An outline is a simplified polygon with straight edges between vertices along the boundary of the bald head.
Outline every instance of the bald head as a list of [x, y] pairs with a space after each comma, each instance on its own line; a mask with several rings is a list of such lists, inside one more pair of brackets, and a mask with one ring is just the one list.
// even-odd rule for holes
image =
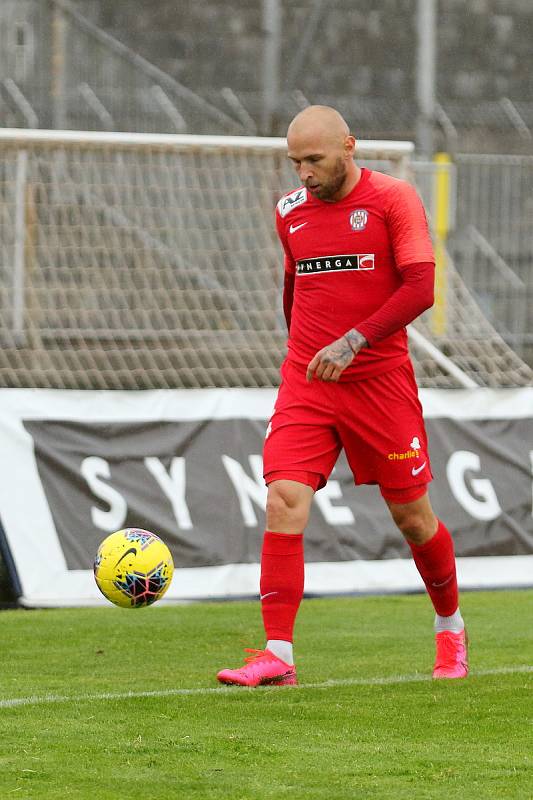
[[349, 127], [341, 114], [332, 107], [319, 105], [313, 105], [306, 108], [296, 115], [288, 127], [287, 139], [298, 137], [320, 137], [329, 142], [343, 142], [346, 137], [350, 135]]
[[360, 171], [353, 159], [355, 147], [355, 139], [350, 133], [348, 125], [339, 112], [328, 106], [314, 105], [303, 109], [290, 123], [287, 134], [288, 154], [300, 178], [310, 192], [319, 199], [334, 202], [342, 198], [355, 186], [360, 176]]

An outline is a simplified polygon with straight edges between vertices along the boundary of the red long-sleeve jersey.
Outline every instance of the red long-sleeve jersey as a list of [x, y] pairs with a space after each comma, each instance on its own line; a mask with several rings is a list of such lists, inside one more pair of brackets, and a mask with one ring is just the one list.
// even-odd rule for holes
[[409, 183], [363, 167], [360, 179], [352, 191], [339, 202], [320, 201], [302, 187], [282, 197], [276, 209], [276, 225], [285, 256], [284, 311], [289, 324], [288, 360], [305, 368], [317, 351], [339, 338], [349, 329], [356, 328], [367, 340], [370, 346], [360, 351], [352, 363], [342, 374], [341, 380], [360, 380], [392, 369], [408, 360], [406, 325], [433, 303], [434, 256], [424, 209], [416, 191]]

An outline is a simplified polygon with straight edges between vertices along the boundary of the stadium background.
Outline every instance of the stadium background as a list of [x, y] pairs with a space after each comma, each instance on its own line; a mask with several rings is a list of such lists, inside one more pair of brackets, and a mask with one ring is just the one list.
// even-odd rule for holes
[[[156, 0], [148, 5], [140, 0], [77, 0], [73, 2], [30, 0], [3, 0], [0, 10], [2, 44], [0, 58], [3, 80], [2, 125], [15, 127], [26, 122], [4, 82], [11, 78], [28, 100], [42, 128], [65, 127], [86, 130], [103, 126], [80, 87], [86, 81], [110, 114], [117, 130], [175, 131], [175, 127], [154, 101], [134, 96], [147, 75], [139, 56], [225, 112], [232, 111], [221, 91], [229, 87], [251, 117], [248, 132], [282, 136], [299, 102], [333, 102], [347, 114], [362, 138], [415, 138], [418, 113], [416, 92], [417, 64], [416, 36], [418, 0], [333, 0], [297, 0], [293, 2], [250, 0], [183, 2]], [[533, 88], [530, 71], [533, 10], [528, 0], [449, 0], [425, 3], [437, 9], [437, 69], [435, 82], [437, 127], [436, 150], [450, 150], [456, 131], [456, 150], [477, 153], [530, 153], [533, 118]], [[50, 96], [53, 80], [52, 52], [62, 49], [53, 26], [55, 12], [62, 7], [68, 35], [64, 46], [77, 54], [69, 63], [64, 87], [69, 94], [64, 125], [53, 124], [62, 111], [59, 98], [55, 108]], [[265, 47], [272, 40], [278, 54], [278, 86], [282, 99], [272, 118], [265, 114]], [[220, 123], [199, 114], [191, 129], [195, 132], [224, 132]], [[181, 98], [180, 111], [186, 117], [190, 110]], [[117, 42], [129, 47], [129, 55]], [[74, 16], [77, 9], [84, 20]]]
[[[533, 333], [531, 213], [533, 209], [533, 92], [529, 52], [533, 20], [531, 4], [517, 0], [450, 2], [305, 2], [179, 3], [94, 0], [5, 0], [0, 9], [0, 64], [2, 69], [0, 123], [5, 128], [238, 135], [282, 135], [291, 116], [308, 103], [329, 102], [342, 110], [360, 138], [416, 141], [417, 147], [408, 167], [424, 198], [435, 235], [445, 249], [445, 326], [431, 312], [418, 322], [415, 329], [478, 386], [521, 387], [532, 385]], [[275, 271], [279, 252], [268, 220], [269, 207], [290, 179], [273, 152], [265, 164], [251, 152], [242, 158], [221, 155], [219, 186], [209, 182], [210, 158], [204, 152], [178, 161], [188, 187], [198, 183], [199, 205], [186, 206], [170, 180], [157, 192], [146, 193], [165, 173], [178, 175], [175, 159], [148, 142], [123, 157], [120, 146], [21, 145], [10, 139], [3, 149], [0, 387], [103, 388], [275, 387], [284, 334]], [[248, 210], [252, 222], [235, 258], [236, 213], [225, 197], [233, 184], [247, 192], [264, 173], [276, 173], [265, 198]], [[429, 108], [420, 52], [413, 45], [422, 13], [435, 9], [435, 80]], [[181, 245], [174, 236], [176, 218], [187, 250], [197, 255], [207, 275], [231, 274], [231, 284], [199, 287], [197, 278], [182, 275], [174, 255]], [[422, 386], [458, 388], [461, 384], [413, 339], [417, 375]], [[432, 159], [439, 150], [448, 154], [449, 204], [445, 229], [439, 229], [436, 184], [441, 166]], [[200, 241], [188, 239], [187, 216], [217, 207], [216, 232]], [[16, 308], [12, 266], [17, 247], [26, 266], [23, 308]], [[237, 300], [260, 238], [259, 270], [243, 304]], [[16, 241], [17, 185], [24, 218], [24, 241]], [[112, 205], [105, 195], [106, 176], [116, 189]], [[210, 295], [210, 304], [193, 307], [202, 291]], [[161, 290], [166, 290], [168, 306], [158, 315]], [[237, 334], [238, 359], [228, 352]], [[125, 212], [137, 208], [134, 224]], [[216, 219], [206, 213], [204, 229]], [[207, 265], [213, 252], [219, 261]]]

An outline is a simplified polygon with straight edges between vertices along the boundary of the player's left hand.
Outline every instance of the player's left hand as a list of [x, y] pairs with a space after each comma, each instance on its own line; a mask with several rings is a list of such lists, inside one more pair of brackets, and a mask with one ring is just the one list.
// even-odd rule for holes
[[342, 373], [351, 363], [359, 350], [367, 344], [366, 339], [353, 329], [334, 342], [318, 351], [308, 365], [306, 375], [307, 381], [311, 381], [314, 377], [320, 380], [337, 382]]

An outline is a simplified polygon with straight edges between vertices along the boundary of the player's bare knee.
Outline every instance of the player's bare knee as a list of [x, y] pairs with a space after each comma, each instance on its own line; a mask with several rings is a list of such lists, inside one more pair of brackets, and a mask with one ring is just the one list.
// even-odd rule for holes
[[397, 523], [398, 527], [405, 538], [416, 544], [422, 543], [427, 537], [427, 531], [420, 518], [406, 518], [399, 523]]
[[267, 527], [271, 530], [287, 530], [287, 532], [302, 532], [307, 523], [309, 514], [309, 503], [308, 492], [302, 490], [294, 485], [287, 485], [287, 482], [277, 481], [269, 486], [268, 490], [266, 507]]
[[291, 506], [286, 503], [280, 495], [274, 495], [267, 500], [266, 514], [268, 530], [276, 530], [282, 532], [302, 532], [306, 526], [309, 516], [307, 507], [302, 504]]
[[405, 538], [416, 544], [422, 544], [430, 539], [435, 532], [437, 523], [436, 518], [432, 515], [425, 514], [409, 509], [401, 511], [396, 508], [393, 514], [393, 518], [397, 526]]

